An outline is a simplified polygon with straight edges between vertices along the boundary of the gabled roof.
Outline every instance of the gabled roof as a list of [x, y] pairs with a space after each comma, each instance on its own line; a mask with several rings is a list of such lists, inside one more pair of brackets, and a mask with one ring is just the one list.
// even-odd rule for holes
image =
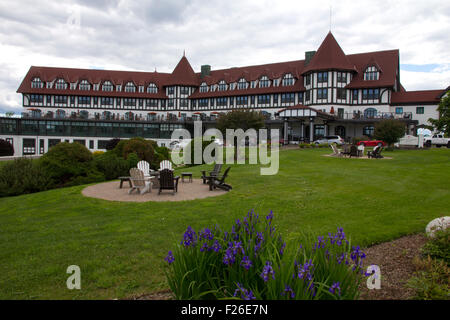
[[198, 77], [195, 73], [189, 62], [185, 56], [183, 56], [173, 71], [165, 85], [169, 86], [170, 85], [177, 85], [194, 86], [198, 86], [199, 81]]
[[318, 50], [314, 55], [309, 63], [304, 69], [302, 75], [311, 71], [332, 70], [356, 71], [354, 64], [351, 63], [337, 42], [333, 35], [330, 31], [320, 46]]
[[167, 81], [170, 74], [165, 73], [153, 72], [125, 71], [102, 70], [88, 69], [62, 68], [32, 66], [29, 70], [18, 89], [17, 93], [76, 95], [89, 95], [94, 94], [97, 96], [111, 96], [111, 92], [103, 92], [100, 87], [98, 91], [91, 90], [89, 91], [74, 89], [76, 90], [65, 89], [67, 90], [49, 89], [45, 88], [31, 88], [31, 80], [37, 76], [44, 82], [53, 81], [58, 78], [63, 78], [68, 82], [77, 82], [82, 80], [86, 80], [91, 84], [100, 84], [106, 81], [110, 81], [115, 85], [123, 85], [130, 81], [137, 85], [141, 85], [146, 86], [151, 83], [155, 83], [159, 89], [157, 93], [139, 93], [137, 89], [135, 93], [124, 92], [122, 87], [122, 92], [118, 92], [114, 91], [114, 95], [118, 97], [125, 97], [131, 96], [147, 98], [168, 98], [163, 92], [162, 87]]
[[391, 96], [391, 105], [426, 104], [439, 104], [442, 94], [445, 93], [445, 88], [440, 90], [427, 90], [415, 91], [393, 92]]

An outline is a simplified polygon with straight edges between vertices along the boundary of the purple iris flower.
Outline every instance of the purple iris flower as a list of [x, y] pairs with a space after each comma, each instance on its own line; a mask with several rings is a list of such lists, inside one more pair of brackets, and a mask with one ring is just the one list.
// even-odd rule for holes
[[169, 251], [167, 256], [166, 256], [164, 260], [167, 261], [167, 262], [169, 265], [173, 263], [175, 259], [173, 255], [172, 251]]

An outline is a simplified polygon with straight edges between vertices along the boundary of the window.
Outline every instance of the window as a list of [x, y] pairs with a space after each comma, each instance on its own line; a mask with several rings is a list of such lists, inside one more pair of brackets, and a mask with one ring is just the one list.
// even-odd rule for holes
[[207, 107], [208, 105], [209, 99], [199, 99], [199, 107]]
[[98, 140], [97, 143], [97, 149], [106, 149], [109, 143], [109, 140]]
[[94, 140], [89, 140], [89, 149], [94, 149]]
[[308, 74], [305, 78], [305, 85], [307, 85], [307, 86], [311, 84], [311, 74]]
[[317, 99], [327, 99], [328, 95], [327, 96], [328, 91], [327, 88], [323, 88], [325, 89], [318, 89], [317, 94]]
[[219, 97], [221, 98], [216, 98], [216, 105], [219, 106], [226, 106], [227, 104], [227, 100], [229, 100], [225, 97]]
[[218, 85], [218, 91], [223, 91], [227, 90], [227, 85], [225, 81], [223, 80], [221, 80]]
[[338, 88], [337, 91], [337, 99], [341, 99], [345, 100], [347, 97], [347, 93], [346, 89], [342, 88]]
[[356, 89], [354, 89], [352, 94], [353, 100], [354, 101], [356, 101], [357, 103], [358, 97], [358, 90]]
[[259, 84], [259, 88], [263, 88], [268, 87], [270, 86], [270, 82], [268, 77], [266, 76], [264, 76], [260, 78]]
[[243, 78], [241, 78], [238, 83], [238, 88], [239, 90], [246, 89], [247, 89], [248, 85], [246, 80]]
[[403, 112], [403, 107], [396, 107], [395, 112], [397, 114], [402, 114]]
[[340, 83], [346, 83], [347, 75], [345, 72], [337, 72], [337, 82]]
[[116, 87], [116, 91], [119, 92], [123, 91], [122, 90], [122, 86], [121, 85], [117, 85]]
[[189, 87], [181, 87], [180, 90], [180, 94], [183, 95], [188, 95], [189, 93]]
[[363, 135], [370, 137], [372, 137], [374, 133], [374, 126], [365, 126], [363, 129]]
[[101, 105], [106, 106], [104, 105], [109, 106], [113, 105], [113, 98], [111, 97], [102, 97], [101, 100]]
[[236, 98], [236, 105], [248, 105], [248, 96], [239, 96], [237, 97]]
[[139, 94], [140, 93], [144, 93], [144, 86], [139, 86], [138, 89]]
[[67, 89], [67, 85], [64, 79], [59, 79], [56, 81], [55, 88], [55, 89], [59, 89], [62, 90]]
[[158, 91], [156, 84], [152, 83], [150, 83], [147, 88], [147, 93], [157, 93]]
[[367, 118], [375, 118], [377, 115], [377, 110], [374, 108], [368, 108], [364, 110], [364, 117]]
[[[295, 94], [293, 93], [284, 93], [282, 94], [281, 95], [281, 103], [294, 103], [295, 101]], [[300, 101], [299, 102], [300, 104]]]
[[23, 153], [24, 155], [28, 155], [35, 154], [36, 152], [36, 148], [35, 143], [36, 145], [36, 140], [34, 139], [23, 139]]
[[379, 74], [378, 70], [375, 66], [371, 66], [367, 68], [366, 69], [364, 75], [364, 80], [378, 80], [379, 78]]
[[174, 87], [168, 87], [168, 95], [173, 95], [174, 93]]
[[79, 96], [78, 99], [78, 104], [81, 105], [89, 105], [91, 104], [91, 100], [90, 97], [86, 96]]
[[40, 78], [33, 78], [31, 83], [31, 87], [34, 88], [43, 88], [43, 83]]
[[256, 88], [256, 81], [251, 81], [250, 84], [250, 88]]
[[309, 90], [305, 92], [305, 102], [310, 100], [310, 91]]
[[79, 85], [79, 90], [84, 90], [89, 91], [91, 86], [89, 82], [86, 80], [82, 80]]
[[424, 107], [416, 107], [416, 114], [424, 114]]
[[125, 92], [135, 92], [136, 88], [134, 84], [132, 82], [128, 82], [125, 86]]
[[54, 97], [54, 103], [57, 104], [67, 104], [67, 96], [63, 96], [57, 95], [55, 96]]
[[200, 92], [206, 92], [208, 91], [208, 87], [206, 83], [202, 83], [200, 87]]
[[301, 104], [303, 103], [303, 94], [304, 96], [303, 92], [299, 92], [298, 95], [298, 103]]
[[368, 100], [379, 99], [379, 89], [364, 89], [363, 92], [363, 100]]
[[30, 98], [30, 102], [35, 103], [42, 103], [43, 101], [43, 95], [41, 95], [31, 94]]
[[316, 75], [318, 75], [318, 82], [320, 83], [327, 82], [328, 80], [328, 72], [320, 72]]
[[135, 107], [136, 105], [136, 99], [132, 98], [125, 98], [123, 99], [124, 105], [124, 106], [131, 107], [131, 106]]
[[294, 79], [292, 75], [292, 74], [289, 73], [287, 74], [283, 77], [282, 84], [284, 86], [290, 86], [294, 84]]
[[270, 95], [258, 95], [258, 103], [259, 105], [264, 104], [270, 104]]
[[324, 137], [325, 131], [325, 126], [323, 125], [314, 125], [314, 139], [318, 139]]

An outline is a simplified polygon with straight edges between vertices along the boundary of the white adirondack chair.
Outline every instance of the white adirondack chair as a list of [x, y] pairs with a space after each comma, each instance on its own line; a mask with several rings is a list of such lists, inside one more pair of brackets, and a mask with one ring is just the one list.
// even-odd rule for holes
[[130, 179], [132, 187], [129, 189], [128, 194], [130, 194], [135, 190], [137, 190], [141, 195], [147, 192], [151, 192], [152, 181], [148, 178], [144, 178], [144, 172], [137, 168], [131, 168], [130, 171]]
[[152, 171], [148, 162], [144, 160], [142, 160], [137, 163], [137, 168], [143, 172], [145, 178], [150, 177], [150, 172]]
[[335, 156], [342, 157], [342, 154], [340, 148], [339, 150], [333, 142], [331, 145], [330, 145], [333, 151], [333, 155]]
[[159, 169], [160, 171], [166, 169], [173, 170], [172, 165], [172, 163], [170, 161], [166, 160], [160, 162], [160, 169]]

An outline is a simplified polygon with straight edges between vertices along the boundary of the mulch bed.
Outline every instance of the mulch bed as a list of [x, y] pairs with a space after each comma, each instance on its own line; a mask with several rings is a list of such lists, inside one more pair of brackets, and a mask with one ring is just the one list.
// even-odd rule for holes
[[414, 291], [410, 288], [406, 287], [406, 283], [412, 276], [415, 268], [412, 262], [415, 256], [420, 256], [419, 250], [427, 241], [425, 234], [420, 234], [405, 236], [396, 240], [379, 244], [363, 250], [367, 257], [364, 262], [365, 268], [371, 264], [380, 266], [381, 280], [381, 287], [378, 291], [377, 289], [368, 290], [365, 280], [361, 285], [361, 294], [360, 299], [365, 300], [404, 300], [413, 298]]
[[[361, 300], [404, 300], [413, 298], [414, 291], [404, 285], [411, 278], [415, 268], [412, 262], [415, 256], [420, 254], [419, 250], [427, 241], [425, 234], [416, 234], [403, 237], [390, 242], [383, 243], [364, 249], [367, 257], [364, 262], [365, 268], [370, 265], [379, 265], [381, 274], [381, 289], [376, 289], [368, 290], [365, 280], [361, 285]], [[162, 291], [128, 298], [134, 300], [169, 300], [173, 298], [170, 290]]]

